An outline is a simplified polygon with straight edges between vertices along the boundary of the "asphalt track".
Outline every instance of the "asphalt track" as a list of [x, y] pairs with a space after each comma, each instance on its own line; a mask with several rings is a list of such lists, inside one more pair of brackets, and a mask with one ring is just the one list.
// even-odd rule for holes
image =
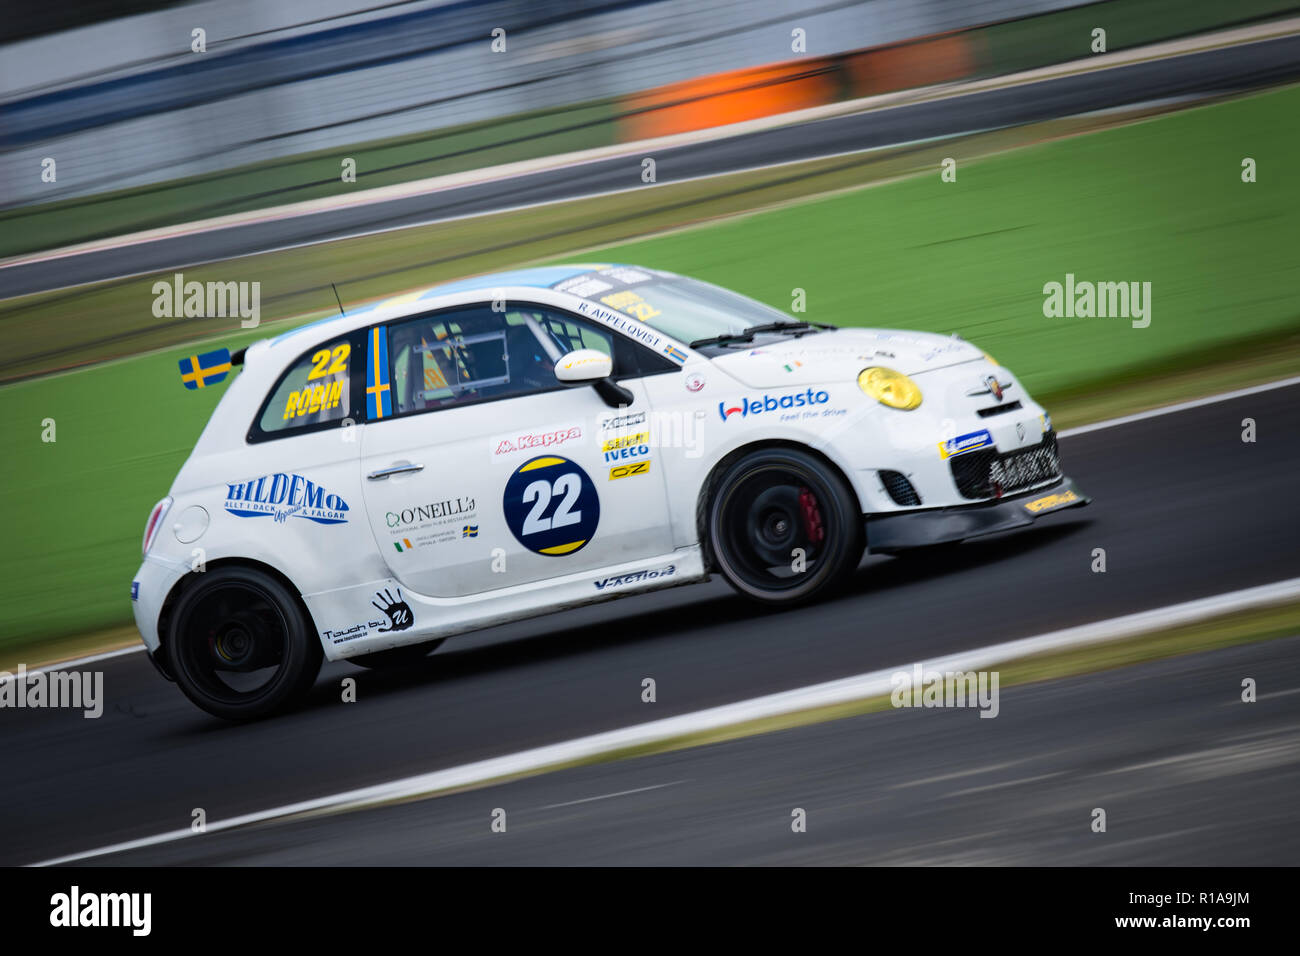
[[[655, 152], [658, 184], [669, 184], [687, 179], [954, 134], [1017, 125], [1160, 98], [1231, 92], [1300, 78], [1300, 34], [880, 110], [839, 116], [688, 145]], [[226, 228], [0, 268], [0, 298], [226, 259], [296, 244], [551, 201], [571, 199], [635, 186], [641, 181], [640, 157], [623, 156], [399, 199]]]
[[[102, 865], [310, 865], [718, 866], [751, 865], [1292, 866], [1300, 849], [1300, 811], [1291, 798], [1300, 780], [1300, 636], [1064, 680], [1001, 689], [998, 717], [984, 720], [971, 710], [893, 710], [682, 751], [571, 769], [500, 786], [329, 818], [248, 828], [108, 856], [94, 861]], [[1260, 681], [1257, 701], [1242, 703], [1240, 681], [1246, 675]], [[806, 812], [806, 831], [792, 831], [793, 808]], [[1106, 811], [1106, 832], [1092, 831], [1095, 808]], [[489, 827], [496, 809], [506, 811], [504, 834]]]
[[[1300, 387], [1294, 385], [1067, 438], [1061, 442], [1066, 469], [1095, 500], [1092, 506], [1047, 516], [1029, 531], [972, 542], [940, 557], [866, 558], [849, 595], [811, 608], [776, 614], [752, 607], [716, 581], [537, 619], [453, 640], [417, 668], [376, 674], [343, 663], [326, 667], [305, 709], [262, 723], [233, 727], [197, 711], [138, 654], [103, 661], [106, 714], [96, 721], [68, 711], [0, 710], [9, 773], [0, 798], [0, 863], [28, 863], [190, 826], [192, 809], [202, 807], [211, 821], [777, 691], [1298, 576], [1300, 500], [1294, 493], [1300, 429]], [[970, 754], [938, 749], [933, 761], [902, 762], [888, 784], [922, 783], [953, 765], [1046, 757], [1044, 740], [1056, 741], [1050, 773], [1088, 770], [1097, 752], [1079, 735], [1093, 723], [1119, 731], [1123, 709], [1071, 707], [1053, 707], [1040, 690], [1008, 688], [1002, 718], [966, 722]], [[788, 816], [790, 799], [845, 815], [872, 813], [876, 829], [899, 829], [898, 841], [872, 844], [904, 853], [908, 801], [853, 803], [864, 750], [844, 765], [845, 733], [809, 729], [792, 746], [804, 764], [754, 765], [750, 779], [769, 779], [770, 808]], [[272, 830], [250, 842], [189, 840], [129, 860], [319, 862], [333, 832], [352, 841], [348, 864], [407, 859], [403, 827], [375, 830], [367, 814], [321, 821], [310, 846]], [[1108, 751], [1116, 761], [1138, 753], [1157, 761], [1203, 744], [1191, 720], [1153, 696], [1138, 704], [1153, 730], [1129, 722], [1125, 747]], [[653, 813], [691, 799], [664, 789], [640, 822], [622, 818], [608, 851], [646, 849], [645, 862], [700, 861], [702, 832], [672, 860]], [[1294, 791], [1287, 761], [1258, 764], [1251, 816], [1282, 815], [1290, 826], [1275, 840], [1279, 849], [1295, 849]], [[548, 803], [566, 802], [649, 784], [603, 788], [604, 775], [643, 772], [590, 768]], [[451, 836], [428, 845], [427, 862], [468, 861], [480, 845]], [[1066, 837], [1041, 829], [1017, 838], [1020, 857], [1040, 860]], [[741, 813], [736, 830], [715, 829], [710, 837], [721, 861], [746, 840]], [[1288, 657], [1255, 665], [1290, 688], [1296, 685], [1293, 644]], [[1145, 843], [1131, 839], [1104, 862], [1151, 862]], [[1234, 664], [1211, 693], [1230, 701], [1245, 665]], [[986, 755], [975, 738], [1004, 723], [1010, 729]], [[1203, 796], [1224, 813], [1234, 813], [1235, 790]], [[926, 718], [912, 731], [937, 746], [939, 721]], [[1171, 761], [1154, 769], [1170, 787], [1187, 766]], [[358, 702], [340, 703], [339, 680], [357, 678]], [[598, 801], [566, 807], [565, 814], [606, 813], [610, 805]], [[657, 680], [658, 703], [641, 703], [642, 678]], [[541, 781], [524, 784], [527, 807], [549, 792]], [[1027, 699], [1028, 725], [1006, 718], [1016, 700]], [[1092, 550], [1106, 548], [1108, 572], [1092, 573]], [[434, 799], [414, 811], [436, 821], [445, 802]], [[1257, 421], [1258, 442], [1241, 442], [1241, 421]], [[1275, 725], [1233, 724], [1242, 733], [1274, 734]], [[892, 729], [872, 731], [887, 758]], [[820, 843], [823, 862], [840, 862], [829, 841]], [[654, 784], [681, 780], [657, 765]], [[1100, 686], [1115, 695], [1118, 676]], [[944, 832], [960, 833], [961, 815]]]

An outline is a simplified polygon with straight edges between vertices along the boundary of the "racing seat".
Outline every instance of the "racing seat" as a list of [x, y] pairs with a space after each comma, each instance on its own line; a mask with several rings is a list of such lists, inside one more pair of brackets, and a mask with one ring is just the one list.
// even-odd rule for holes
[[506, 337], [510, 383], [499, 387], [512, 393], [526, 392], [551, 388], [556, 385], [553, 362], [549, 359], [533, 332], [526, 324], [508, 325]]

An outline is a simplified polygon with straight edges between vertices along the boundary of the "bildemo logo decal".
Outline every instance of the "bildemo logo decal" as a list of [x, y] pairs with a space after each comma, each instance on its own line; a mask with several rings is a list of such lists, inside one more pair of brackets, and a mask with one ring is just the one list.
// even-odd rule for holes
[[346, 523], [349, 507], [341, 496], [329, 493], [321, 486], [298, 474], [277, 473], [229, 485], [224, 507], [230, 513], [239, 517], [259, 517], [271, 515], [278, 524], [291, 517], [296, 517], [327, 525]]
[[829, 393], [823, 390], [815, 391], [809, 387], [805, 392], [788, 394], [778, 396], [766, 395], [753, 399], [743, 396], [736, 405], [720, 401], [718, 408], [720, 416], [724, 422], [737, 413], [743, 418], [752, 414], [824, 404], [829, 401]]

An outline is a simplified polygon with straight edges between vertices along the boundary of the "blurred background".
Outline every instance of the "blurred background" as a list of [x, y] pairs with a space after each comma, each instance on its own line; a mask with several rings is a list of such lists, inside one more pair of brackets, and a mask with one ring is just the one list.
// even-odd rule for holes
[[[373, 3], [356, 0], [95, 1], [9, 8], [0, 24], [0, 495], [7, 546], [0, 554], [0, 669], [137, 644], [128, 592], [145, 520], [193, 446], [225, 386], [186, 392], [176, 376], [178, 359], [223, 346], [233, 349], [338, 310], [382, 299], [462, 276], [556, 260], [642, 263], [716, 282], [788, 312], [801, 289], [810, 321], [959, 333], [994, 354], [1067, 428], [1295, 375], [1300, 362], [1295, 223], [1300, 210], [1300, 4], [1278, 0], [807, 0], [473, 0]], [[1182, 460], [1203, 442], [1198, 426], [1169, 446], [1133, 441], [1066, 451], [1066, 468], [1105, 501], [1114, 530], [1131, 545], [1115, 592], [1068, 582], [1054, 538], [1029, 555], [994, 545], [931, 570], [894, 561], [872, 572], [871, 616], [894, 621], [890, 661], [953, 646], [951, 627], [1018, 573], [1031, 583], [999, 639], [1211, 593], [1220, 579], [1241, 587], [1300, 572], [1286, 513], [1266, 513], [1218, 492], [1243, 480], [1229, 454]], [[688, 625], [701, 673], [766, 660], [764, 673], [735, 675], [727, 699], [778, 688], [818, 654], [795, 659], [783, 634], [751, 624], [741, 647], [733, 601], [706, 590], [686, 622], [669, 608], [681, 594], [637, 612], [593, 610], [579, 638], [552, 622], [556, 650], [510, 652], [558, 702], [599, 700], [614, 656], [649, 652]], [[1151, 283], [1150, 324], [1046, 316], [1043, 287], [1070, 274], [1082, 280]], [[260, 282], [260, 327], [248, 330], [230, 316], [175, 318], [155, 313], [153, 284], [182, 272], [186, 281]], [[862, 668], [858, 629], [866, 611], [831, 607], [800, 628], [828, 665], [802, 676], [823, 680]], [[463, 691], [480, 675], [472, 644], [435, 685], [394, 685], [388, 725], [429, 715], [426, 697]], [[140, 713], [187, 708], [180, 695], [148, 672]], [[568, 656], [591, 663], [588, 687], [551, 671]], [[371, 747], [362, 727], [339, 727], [340, 751]], [[1117, 478], [1170, 469], [1158, 493]], [[217, 773], [234, 751], [197, 756], [193, 774]], [[123, 777], [120, 810], [142, 806]], [[473, 694], [446, 727], [476, 713]], [[304, 798], [325, 786], [304, 770]], [[40, 773], [25, 807], [41, 809]]]
[[[358, 0], [212, 0], [193, 3], [87, 4], [18, 10], [0, 29], [5, 55], [0, 67], [4, 208], [171, 182], [175, 188], [150, 190], [148, 209], [95, 214], [118, 226], [156, 224], [173, 215], [256, 207], [328, 193], [339, 177], [320, 178], [304, 161], [317, 151], [350, 147], [371, 186], [557, 152], [646, 138], [907, 88], [1004, 74], [1088, 56], [1094, 26], [1105, 24], [1107, 50], [1114, 51], [1286, 13], [1297, 6], [1280, 0], [1249, 0], [1229, 5], [1203, 0], [1081, 3], [1070, 0], [854, 0], [801, 4], [767, 0], [568, 2], [557, 0], [492, 0], [367, 4]], [[16, 173], [62, 153], [56, 184]], [[6, 251], [38, 246], [48, 221], [34, 235], [8, 236]], [[185, 193], [176, 181], [199, 176], [202, 187]], [[195, 31], [203, 31], [203, 54], [195, 55]], [[492, 30], [503, 31], [498, 51], [491, 51]], [[58, 239], [77, 238], [73, 227]]]
[[[1101, 401], [1110, 410], [1157, 399], [1153, 380], [1222, 360], [1219, 345], [1231, 341], [1262, 378], [1290, 359], [1296, 311], [1285, 289], [1294, 276], [1283, 209], [1296, 205], [1294, 179], [1276, 173], [1295, 156], [1293, 2], [1189, 0], [983, 0], [962, 4], [925, 0], [554, 2], [499, 0], [367, 4], [355, 0], [94, 4], [16, 9], [0, 30], [0, 320], [7, 334], [0, 370], [5, 405], [63, 428], [58, 445], [32, 448], [6, 416], [6, 501], [57, 497], [52, 517], [20, 507], [9, 523], [18, 541], [77, 539], [73, 554], [10, 552], [3, 610], [18, 644], [128, 623], [120, 581], [129, 576], [135, 525], [165, 490], [221, 390], [176, 399], [170, 353], [261, 338], [228, 318], [158, 318], [150, 289], [157, 278], [260, 282], [264, 325], [313, 319], [336, 309], [332, 282], [346, 303], [372, 300], [454, 277], [571, 255], [638, 261], [715, 280], [788, 311], [794, 287], [806, 289], [814, 320], [959, 331], [996, 353], [1069, 419]], [[1045, 322], [1040, 289], [1066, 275], [1155, 283], [1155, 323], [1141, 334], [1116, 324]], [[93, 585], [84, 603], [38, 612], [21, 594], [58, 587], [68, 561]], [[88, 467], [120, 506], [103, 513], [78, 506], [73, 486]], [[1264, 164], [1259, 181], [1243, 192], [1240, 165], [1247, 155]], [[942, 160], [954, 158], [956, 182], [940, 181]], [[144, 421], [126, 395], [150, 396]], [[101, 442], [68, 441], [75, 428]]]

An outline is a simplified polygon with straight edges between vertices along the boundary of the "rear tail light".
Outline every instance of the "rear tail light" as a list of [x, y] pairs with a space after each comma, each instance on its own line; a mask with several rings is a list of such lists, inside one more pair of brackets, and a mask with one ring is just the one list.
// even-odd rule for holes
[[172, 503], [172, 498], [168, 496], [159, 501], [152, 509], [144, 533], [142, 545], [142, 554], [147, 554], [162, 523]]

